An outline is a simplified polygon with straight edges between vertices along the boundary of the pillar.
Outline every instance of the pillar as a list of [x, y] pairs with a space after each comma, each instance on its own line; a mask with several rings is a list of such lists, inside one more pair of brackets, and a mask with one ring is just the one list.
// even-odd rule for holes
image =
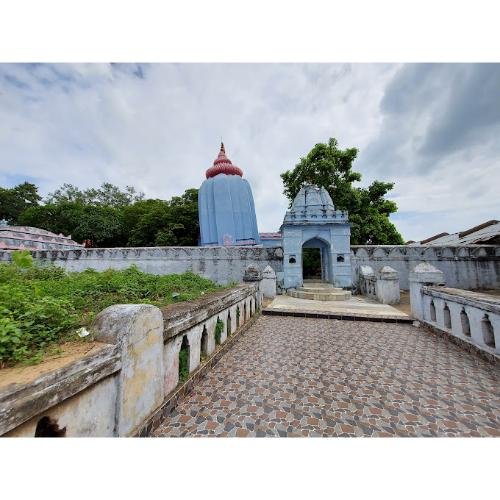
[[428, 263], [424, 262], [417, 265], [410, 273], [409, 277], [411, 310], [413, 317], [420, 320], [424, 320], [423, 300], [422, 287], [430, 285], [445, 285], [444, 273]]

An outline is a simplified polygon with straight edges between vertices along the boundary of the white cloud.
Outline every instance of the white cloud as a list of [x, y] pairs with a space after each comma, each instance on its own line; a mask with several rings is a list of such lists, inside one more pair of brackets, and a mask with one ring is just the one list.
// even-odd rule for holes
[[[67, 181], [85, 188], [106, 181], [123, 186], [131, 184], [151, 197], [168, 198], [190, 187], [199, 187], [217, 154], [221, 135], [231, 161], [242, 168], [253, 189], [260, 231], [276, 230], [281, 222], [288, 202], [283, 196], [279, 174], [290, 168], [318, 142], [337, 137], [341, 147], [359, 147], [361, 154], [354, 168], [361, 170], [367, 182], [375, 178], [392, 180], [397, 184], [392, 196], [398, 202], [401, 212], [394, 220], [407, 239], [423, 238], [434, 232], [457, 230], [496, 216], [499, 207], [492, 179], [498, 184], [498, 160], [493, 147], [487, 150], [476, 145], [458, 155], [447, 152], [425, 171], [418, 168], [418, 151], [432, 122], [432, 110], [444, 108], [447, 102], [444, 90], [440, 99], [429, 97], [429, 108], [402, 109], [390, 116], [381, 104], [401, 90], [395, 84], [407, 68], [401, 65], [330, 65], [170, 64], [136, 65], [73, 64], [69, 65], [0, 65], [0, 184], [16, 182], [24, 176], [35, 179], [45, 195]], [[440, 83], [433, 79], [428, 88], [432, 90]], [[405, 102], [403, 94], [394, 106]], [[435, 211], [445, 215], [432, 218]]]

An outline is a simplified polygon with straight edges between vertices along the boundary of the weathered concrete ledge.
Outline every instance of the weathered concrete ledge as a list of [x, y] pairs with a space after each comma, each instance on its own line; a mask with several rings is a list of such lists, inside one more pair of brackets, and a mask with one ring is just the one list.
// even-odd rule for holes
[[44, 374], [34, 380], [24, 383], [14, 383], [0, 388], [0, 435], [4, 434], [69, 398], [81, 392], [105, 378], [119, 371], [121, 367], [121, 361], [118, 346], [103, 344], [97, 351], [84, 356], [68, 365]]
[[179, 303], [170, 305], [161, 309], [164, 320], [164, 337], [165, 343], [168, 339], [177, 335], [181, 332], [189, 329], [226, 309], [234, 304], [243, 300], [258, 291], [258, 286], [254, 284], [245, 284], [243, 285], [238, 285], [232, 288], [214, 292], [212, 292], [208, 295], [192, 301]]

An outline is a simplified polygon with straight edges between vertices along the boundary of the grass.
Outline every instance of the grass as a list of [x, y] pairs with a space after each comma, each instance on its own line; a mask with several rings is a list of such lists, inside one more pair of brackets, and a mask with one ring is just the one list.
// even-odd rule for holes
[[99, 272], [90, 269], [79, 273], [68, 273], [57, 267], [38, 267], [20, 251], [12, 263], [0, 264], [0, 367], [21, 363], [32, 364], [40, 361], [46, 353], [56, 345], [78, 338], [76, 329], [89, 326], [97, 313], [111, 305], [121, 303], [144, 303], [162, 306], [175, 302], [191, 300], [220, 287], [214, 283], [192, 273], [160, 276], [143, 273], [133, 266], [125, 270], [110, 270]]

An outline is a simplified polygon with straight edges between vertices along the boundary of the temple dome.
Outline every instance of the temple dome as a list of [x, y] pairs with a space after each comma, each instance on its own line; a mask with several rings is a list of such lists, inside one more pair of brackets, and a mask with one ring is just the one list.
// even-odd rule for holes
[[309, 224], [328, 223], [344, 223], [348, 221], [348, 215], [347, 211], [335, 210], [333, 202], [326, 188], [310, 184], [304, 184], [301, 188], [295, 198], [290, 209], [285, 213], [284, 224], [301, 224], [305, 223]]
[[301, 210], [314, 208], [321, 209], [334, 210], [333, 202], [327, 190], [323, 187], [319, 187], [315, 185], [307, 184], [300, 189], [293, 202], [291, 210]]
[[221, 147], [218, 156], [214, 161], [213, 166], [209, 168], [206, 172], [206, 179], [214, 177], [220, 174], [233, 175], [243, 176], [243, 171], [238, 167], [232, 164], [232, 163], [227, 157], [225, 153], [224, 143], [221, 143]]

